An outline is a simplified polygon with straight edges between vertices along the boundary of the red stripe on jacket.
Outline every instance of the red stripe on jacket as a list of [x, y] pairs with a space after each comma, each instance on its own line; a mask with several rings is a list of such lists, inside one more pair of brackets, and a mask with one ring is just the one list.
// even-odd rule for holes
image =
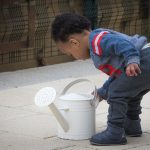
[[110, 32], [104, 31], [100, 32], [100, 33], [95, 35], [92, 42], [92, 47], [94, 51], [94, 53], [95, 53], [100, 56], [102, 55], [102, 49], [100, 45], [100, 43], [104, 35], [108, 34]]
[[106, 64], [104, 65], [100, 65], [99, 69], [110, 76], [114, 75], [117, 76], [118, 76], [123, 72], [119, 69], [117, 69], [110, 65]]

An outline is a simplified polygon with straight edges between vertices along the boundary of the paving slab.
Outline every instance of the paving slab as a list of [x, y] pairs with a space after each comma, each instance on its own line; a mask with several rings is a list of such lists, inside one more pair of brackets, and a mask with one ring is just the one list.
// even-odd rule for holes
[[[26, 87], [24, 88], [17, 89], [5, 90], [0, 92], [1, 97], [0, 102], [0, 106], [11, 107], [17, 107], [24, 106], [28, 105], [33, 104], [33, 98], [34, 94], [37, 90], [36, 89], [34, 93], [34, 88]], [[32, 100], [31, 98], [32, 96]]]
[[149, 109], [150, 109], [150, 94], [148, 93], [145, 95], [144, 96], [142, 102], [142, 107]]
[[[150, 111], [150, 93], [144, 96], [142, 103], [143, 109], [141, 116], [142, 121], [142, 125], [144, 133], [142, 137], [138, 138], [131, 138], [127, 137], [128, 141], [128, 145], [114, 146], [96, 146], [90, 145], [89, 140], [82, 140], [78, 141], [68, 140], [64, 140], [57, 137], [57, 122], [54, 117], [51, 111], [47, 107], [43, 108], [39, 108], [35, 106], [34, 101], [34, 97], [37, 91], [42, 88], [47, 86], [51, 86], [55, 88], [58, 94], [60, 94], [63, 88], [69, 83], [74, 80], [79, 78], [69, 76], [69, 78], [60, 79], [53, 81], [51, 81], [14, 88], [0, 91], [0, 113], [1, 111], [0, 118], [0, 127], [1, 125], [0, 134], [0, 150], [91, 150], [126, 150], [130, 149], [137, 150], [141, 149], [146, 150], [150, 150], [150, 121], [149, 117]], [[102, 131], [106, 128], [107, 118], [108, 105], [106, 101], [102, 101], [98, 106], [96, 110], [96, 131], [97, 133]], [[107, 78], [107, 76], [100, 74], [96, 74], [90, 75], [86, 74], [81, 78], [86, 78], [90, 80], [98, 87], [102, 85]], [[75, 91], [78, 92], [91, 92], [94, 88], [84, 83], [79, 85], [74, 86], [69, 92]], [[56, 106], [58, 106], [58, 97], [55, 102]]]
[[148, 132], [150, 129], [150, 116], [149, 118], [150, 113], [150, 109], [142, 109], [141, 119], [141, 123], [143, 131], [144, 132]]
[[52, 81], [63, 79], [65, 79], [75, 77], [75, 78], [79, 77], [83, 77], [87, 75], [91, 75], [100, 74], [100, 71], [95, 68], [93, 64], [92, 60], [88, 59], [84, 61], [79, 60], [71, 62], [63, 63], [59, 64], [51, 65], [40, 67], [33, 68], [20, 70], [10, 72], [6, 72], [0, 73], [0, 90], [4, 90], [7, 89], [20, 87], [35, 84]]
[[0, 120], [1, 122], [9, 120], [12, 120], [16, 118], [20, 118], [28, 116], [35, 114], [37, 113], [25, 111], [12, 108], [13, 107], [6, 107], [0, 106], [0, 113], [1, 111], [0, 116]]
[[6, 133], [4, 134], [0, 134], [0, 150], [49, 150], [51, 146], [51, 145], [50, 141], [42, 139], [30, 137], [31, 136], [27, 136], [19, 134], [10, 133]]
[[[144, 134], [144, 136], [139, 139], [140, 138], [128, 138], [128, 142], [129, 141], [127, 145], [115, 146], [96, 146], [90, 145], [88, 140], [74, 141], [70, 140], [66, 140], [60, 139], [56, 137], [49, 138], [43, 139], [39, 139], [22, 135], [6, 133], [1, 136], [0, 137], [0, 141], [1, 149], [6, 150], [21, 150], [19, 149], [28, 150], [35, 150], [33, 149], [40, 150], [57, 150], [61, 149], [66, 150], [105, 150], [122, 150], [133, 149], [138, 150], [140, 149], [149, 150], [150, 146], [149, 141], [146, 139], [150, 138], [150, 135], [146, 134]], [[139, 140], [141, 141], [139, 144]]]
[[6, 131], [0, 130], [0, 134], [8, 133], [8, 131]]
[[22, 117], [17, 117], [14, 119], [9, 120], [1, 122], [1, 130], [8, 131], [9, 133], [13, 133], [20, 134], [33, 137], [42, 138], [54, 136], [56, 136], [57, 130], [57, 123], [54, 117], [55, 116], [50, 115], [36, 114], [38, 115], [33, 115]]
[[149, 150], [150, 148], [150, 144], [146, 144], [148, 145], [138, 146], [140, 147], [134, 147], [129, 150]]

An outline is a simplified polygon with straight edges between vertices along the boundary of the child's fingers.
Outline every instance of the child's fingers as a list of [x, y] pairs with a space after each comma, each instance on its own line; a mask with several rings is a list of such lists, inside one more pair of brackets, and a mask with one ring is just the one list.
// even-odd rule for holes
[[141, 71], [138, 65], [136, 64], [129, 64], [126, 69], [126, 72], [127, 76], [137, 76], [140, 72], [141, 74]]
[[131, 66], [129, 66], [126, 68], [126, 72], [127, 76], [133, 76], [131, 69]]
[[133, 67], [134, 67], [134, 71], [133, 72], [135, 76], [136, 76], [141, 73], [141, 71], [138, 65], [136, 64], [134, 64]]
[[131, 65], [130, 69], [131, 69], [130, 73], [131, 71], [131, 76], [137, 76], [136, 67], [133, 65]]
[[140, 74], [141, 74], [141, 70], [139, 66], [137, 64], [136, 68], [136, 72]]

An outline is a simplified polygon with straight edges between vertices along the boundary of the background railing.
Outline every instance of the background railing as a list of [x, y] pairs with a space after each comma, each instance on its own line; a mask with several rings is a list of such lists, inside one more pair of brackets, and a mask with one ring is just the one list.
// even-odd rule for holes
[[33, 67], [37, 66], [41, 66], [73, 60], [74, 59], [63, 54], [57, 49], [53, 40], [52, 40], [50, 32], [51, 28], [51, 24], [57, 14], [64, 12], [72, 12], [81, 14], [87, 17], [91, 20], [93, 29], [96, 28], [101, 27], [113, 29], [130, 35], [136, 34], [141, 34], [146, 36], [150, 39], [150, 11], [149, 13], [150, 0], [1, 0], [0, 3], [0, 71], [13, 70], [17, 69]]

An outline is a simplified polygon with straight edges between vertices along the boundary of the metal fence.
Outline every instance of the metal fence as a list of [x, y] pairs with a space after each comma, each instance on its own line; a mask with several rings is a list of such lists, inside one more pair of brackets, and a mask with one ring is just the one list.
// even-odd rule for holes
[[57, 14], [64, 12], [72, 12], [81, 14], [87, 17], [91, 20], [93, 29], [100, 27], [108, 28], [132, 35], [136, 33], [140, 34], [145, 35], [150, 38], [150, 11], [149, 13], [150, 0], [1, 0], [0, 3], [0, 71], [11, 70], [31, 67], [40, 66], [62, 62], [73, 59], [63, 54], [57, 49], [55, 44], [51, 37], [50, 31], [51, 29], [51, 24]]

